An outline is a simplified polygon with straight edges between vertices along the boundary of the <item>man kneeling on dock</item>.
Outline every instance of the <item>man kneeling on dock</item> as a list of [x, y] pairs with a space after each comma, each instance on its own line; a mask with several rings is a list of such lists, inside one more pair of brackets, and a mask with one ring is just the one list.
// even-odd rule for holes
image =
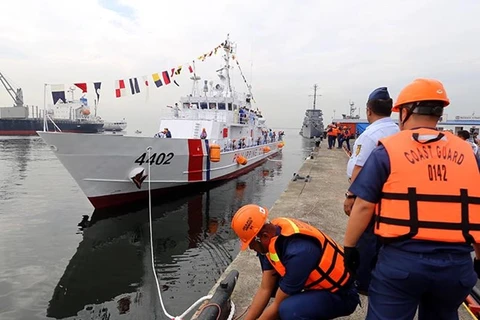
[[[241, 250], [250, 249], [256, 251], [259, 258], [263, 273], [260, 286], [245, 317], [245, 320], [260, 319], [331, 319], [352, 314], [355, 310], [359, 302], [359, 297], [353, 285], [353, 276], [345, 269], [343, 259], [343, 248], [327, 235], [310, 225], [299, 220], [288, 218], [279, 218], [269, 221], [267, 209], [257, 205], [251, 204], [244, 206], [238, 210], [232, 220], [232, 228], [241, 240]], [[271, 297], [275, 297], [271, 305], [267, 306]]]

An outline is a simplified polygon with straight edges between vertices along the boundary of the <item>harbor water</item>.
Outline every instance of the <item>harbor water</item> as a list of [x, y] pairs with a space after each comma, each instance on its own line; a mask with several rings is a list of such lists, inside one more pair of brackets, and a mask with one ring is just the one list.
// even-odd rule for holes
[[[151, 266], [147, 200], [143, 205], [116, 210], [95, 211], [75, 182], [39, 137], [1, 137], [0, 142], [0, 319], [164, 319], [159, 302]], [[248, 203], [258, 203], [270, 208], [280, 195], [313, 147], [313, 140], [304, 139], [298, 133], [298, 129], [285, 130], [285, 146], [282, 153], [247, 174], [227, 182], [168, 199], [155, 199], [152, 209], [155, 269], [159, 278], [166, 307], [170, 314], [178, 315], [199, 298], [207, 293], [238, 252], [238, 242], [230, 227], [230, 219], [239, 207]]]

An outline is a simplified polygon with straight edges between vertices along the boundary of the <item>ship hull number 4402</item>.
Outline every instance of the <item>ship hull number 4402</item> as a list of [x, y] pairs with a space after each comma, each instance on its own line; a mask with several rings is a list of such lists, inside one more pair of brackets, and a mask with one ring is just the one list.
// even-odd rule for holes
[[143, 165], [144, 163], [152, 165], [169, 165], [174, 157], [174, 153], [173, 152], [167, 153], [154, 153], [150, 155], [150, 157], [147, 156], [149, 155], [145, 152], [137, 158], [134, 162], [140, 165]]

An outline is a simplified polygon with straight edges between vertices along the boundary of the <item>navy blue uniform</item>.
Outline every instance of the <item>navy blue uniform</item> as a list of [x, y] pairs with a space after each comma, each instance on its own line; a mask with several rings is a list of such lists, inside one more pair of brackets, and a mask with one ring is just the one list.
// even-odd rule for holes
[[[351, 315], [359, 302], [359, 297], [352, 284], [339, 292], [333, 293], [323, 290], [312, 290], [302, 291], [310, 274], [318, 264], [322, 255], [322, 251], [317, 241], [310, 237], [302, 235], [294, 235], [287, 237], [279, 236], [276, 242], [276, 247], [280, 260], [285, 267], [287, 273], [279, 279], [277, 286], [290, 296], [280, 304], [279, 311], [281, 320], [294, 319], [332, 319], [337, 317]], [[275, 269], [264, 255], [258, 255], [261, 265], [263, 271]], [[275, 289], [272, 296], [276, 293]]]
[[[477, 277], [473, 269], [471, 254], [473, 250], [472, 246], [467, 244], [456, 244], [430, 241], [406, 240], [381, 245], [378, 260], [372, 275], [369, 291], [369, 303], [367, 319], [412, 319], [419, 305], [419, 319], [458, 319], [458, 309], [464, 298], [451, 298], [455, 297], [466, 297], [477, 281]], [[349, 190], [360, 198], [372, 203], [379, 203], [382, 192], [383, 186], [390, 174], [390, 164], [389, 157], [384, 147], [380, 145], [371, 154]]]

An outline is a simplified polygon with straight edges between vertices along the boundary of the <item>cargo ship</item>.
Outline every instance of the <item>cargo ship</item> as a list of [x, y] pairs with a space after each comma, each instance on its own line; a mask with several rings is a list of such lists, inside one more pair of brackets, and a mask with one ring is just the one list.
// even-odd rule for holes
[[90, 114], [86, 99], [74, 100], [74, 88], [70, 88], [72, 97], [64, 103], [60, 102], [43, 110], [35, 106], [24, 105], [22, 88], [14, 89], [3, 75], [4, 74], [0, 73], [0, 81], [3, 85], [14, 102], [13, 106], [9, 107], [0, 107], [0, 136], [4, 136], [23, 135], [21, 136], [37, 135], [37, 131], [63, 132], [82, 133], [98, 133], [103, 131], [104, 122], [99, 118]]

